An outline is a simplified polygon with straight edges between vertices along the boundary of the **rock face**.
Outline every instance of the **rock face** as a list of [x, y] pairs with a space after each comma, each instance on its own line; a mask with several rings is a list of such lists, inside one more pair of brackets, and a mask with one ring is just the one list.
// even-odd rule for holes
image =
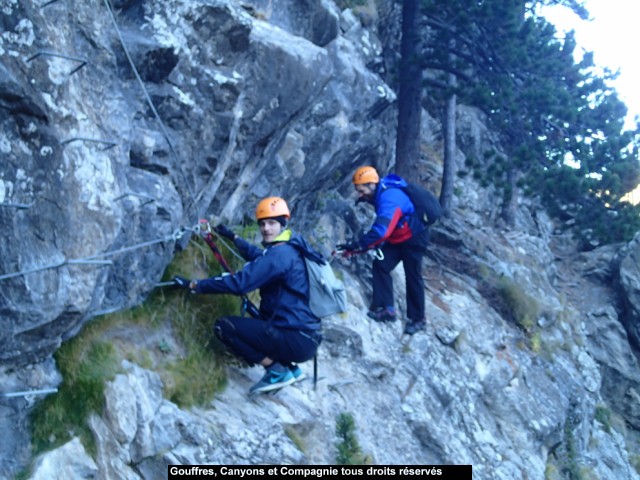
[[[0, 265], [5, 276], [0, 303], [8, 322], [0, 337], [0, 362], [23, 365], [46, 357], [93, 315], [137, 304], [150, 292], [171, 258], [180, 230], [194, 225], [200, 217], [214, 212], [235, 221], [250, 213], [257, 198], [281, 193], [304, 213], [305, 199], [325, 188], [335, 188], [336, 171], [347, 173], [354, 164], [371, 160], [373, 153], [388, 153], [392, 134], [378, 117], [395, 96], [382, 79], [367, 69], [360, 51], [371, 48], [364, 33], [357, 44], [338, 34], [339, 11], [329, 1], [281, 2], [273, 7], [274, 24], [268, 21], [269, 12], [230, 1], [197, 2], [187, 1], [115, 2], [115, 13], [98, 1], [79, 8], [56, 1], [40, 8], [27, 2], [10, 2], [3, 8], [0, 77], [0, 102], [7, 114], [1, 120], [3, 162], [0, 173], [0, 224], [9, 240], [2, 245]], [[301, 13], [313, 11], [313, 21]], [[292, 25], [291, 32], [278, 27]]]
[[631, 340], [636, 348], [640, 348], [640, 235], [636, 235], [635, 239], [624, 249], [620, 252], [619, 259], [619, 282], [623, 290], [626, 301], [626, 307], [625, 326]]
[[[342, 11], [330, 0], [132, 0], [105, 2], [40, 2], [0, 0], [0, 227], [6, 232], [0, 245], [0, 392], [15, 392], [52, 388], [60, 382], [50, 355], [97, 314], [128, 308], [145, 300], [199, 217], [217, 214], [235, 223], [250, 215], [259, 197], [285, 195], [293, 211], [294, 227], [328, 248], [371, 221], [371, 210], [351, 203], [350, 174], [355, 166], [372, 162], [385, 171], [394, 155], [395, 95], [382, 76], [397, 39], [383, 37], [397, 25], [376, 26], [379, 11], [392, 24], [398, 16], [392, 1], [367, 2], [359, 11]], [[77, 439], [36, 459], [30, 458], [27, 415], [38, 396], [0, 396], [0, 421], [9, 442], [0, 442], [0, 459], [9, 479], [30, 465], [31, 478], [160, 478], [169, 464], [246, 463], [334, 464], [337, 415], [353, 414], [362, 451], [378, 464], [473, 464], [475, 479], [574, 478], [578, 471], [594, 477], [636, 479], [640, 403], [638, 361], [640, 300], [639, 241], [577, 254], [569, 239], [555, 235], [553, 222], [533, 205], [522, 202], [514, 232], [492, 226], [497, 213], [492, 194], [467, 177], [458, 179], [455, 216], [433, 229], [433, 243], [425, 265], [428, 330], [402, 345], [400, 323], [380, 325], [367, 319], [369, 259], [335, 263], [349, 289], [349, 313], [323, 322], [325, 339], [318, 355], [320, 377], [316, 390], [308, 380], [275, 395], [248, 402], [245, 391], [260, 377], [260, 370], [229, 367], [229, 387], [206, 408], [183, 411], [163, 397], [160, 376], [129, 362], [105, 391], [105, 409], [88, 420], [97, 442], [93, 457]], [[460, 106], [460, 158], [485, 150], [492, 140], [476, 111]], [[416, 161], [416, 178], [436, 189], [441, 167], [436, 156]], [[424, 151], [440, 152], [439, 123], [424, 113]], [[399, 311], [405, 312], [403, 271], [393, 272]], [[517, 298], [527, 311], [518, 311], [506, 299]]]

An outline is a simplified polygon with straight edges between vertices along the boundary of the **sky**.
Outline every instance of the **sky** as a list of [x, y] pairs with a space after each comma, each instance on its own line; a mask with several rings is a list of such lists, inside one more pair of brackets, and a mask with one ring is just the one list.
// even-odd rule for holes
[[613, 85], [622, 101], [626, 104], [629, 110], [627, 125], [631, 128], [635, 114], [640, 116], [640, 56], [637, 51], [640, 44], [640, 0], [584, 0], [585, 5], [590, 14], [591, 21], [584, 21], [564, 7], [547, 7], [542, 10], [543, 15], [561, 31], [575, 30], [578, 46], [594, 53], [594, 63], [599, 66], [608, 67], [613, 71], [620, 70], [620, 75]]

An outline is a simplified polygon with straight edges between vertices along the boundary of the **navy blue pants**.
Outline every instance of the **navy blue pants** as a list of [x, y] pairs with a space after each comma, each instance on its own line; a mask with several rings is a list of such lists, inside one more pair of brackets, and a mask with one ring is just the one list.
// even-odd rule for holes
[[422, 262], [425, 252], [425, 247], [402, 244], [392, 244], [386, 243], [381, 249], [384, 255], [384, 260], [374, 260], [372, 270], [373, 280], [372, 284], [373, 290], [373, 297], [372, 308], [394, 306], [392, 271], [402, 260], [406, 278], [407, 317], [414, 321], [420, 321], [425, 319], [425, 287], [422, 272]]
[[250, 317], [226, 316], [218, 319], [214, 327], [215, 334], [233, 353], [243, 358], [250, 364], [259, 364], [266, 357], [285, 365], [304, 362], [313, 358], [321, 341], [321, 336], [319, 332], [279, 328], [267, 321]]

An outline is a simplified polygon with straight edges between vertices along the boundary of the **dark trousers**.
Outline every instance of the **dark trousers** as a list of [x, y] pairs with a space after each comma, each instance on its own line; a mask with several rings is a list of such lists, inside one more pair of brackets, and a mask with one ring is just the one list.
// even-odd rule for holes
[[249, 317], [228, 316], [217, 319], [214, 329], [216, 336], [235, 354], [243, 358], [250, 364], [258, 364], [266, 357], [285, 365], [289, 365], [294, 362], [300, 363], [313, 358], [322, 339], [318, 332], [278, 328], [268, 321]]
[[425, 320], [425, 287], [422, 272], [422, 260], [426, 249], [421, 246], [411, 246], [404, 244], [390, 244], [386, 243], [381, 249], [384, 255], [384, 260], [375, 260], [373, 264], [373, 300], [372, 307], [394, 306], [393, 289], [393, 283], [391, 275], [392, 270], [402, 261], [406, 278], [407, 317], [415, 321]]

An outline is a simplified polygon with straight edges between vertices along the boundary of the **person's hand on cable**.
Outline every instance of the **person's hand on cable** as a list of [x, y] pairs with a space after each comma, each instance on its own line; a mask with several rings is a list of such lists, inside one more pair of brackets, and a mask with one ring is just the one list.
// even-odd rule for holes
[[347, 253], [361, 250], [361, 247], [358, 241], [350, 241], [350, 242], [339, 244], [336, 245], [336, 250], [339, 252], [343, 253]]
[[220, 236], [224, 237], [233, 241], [235, 239], [236, 235], [235, 233], [223, 224], [220, 224], [216, 226], [215, 225], [214, 229]]
[[195, 289], [197, 281], [188, 279], [182, 276], [177, 275], [173, 277], [173, 281], [176, 287], [193, 292]]

